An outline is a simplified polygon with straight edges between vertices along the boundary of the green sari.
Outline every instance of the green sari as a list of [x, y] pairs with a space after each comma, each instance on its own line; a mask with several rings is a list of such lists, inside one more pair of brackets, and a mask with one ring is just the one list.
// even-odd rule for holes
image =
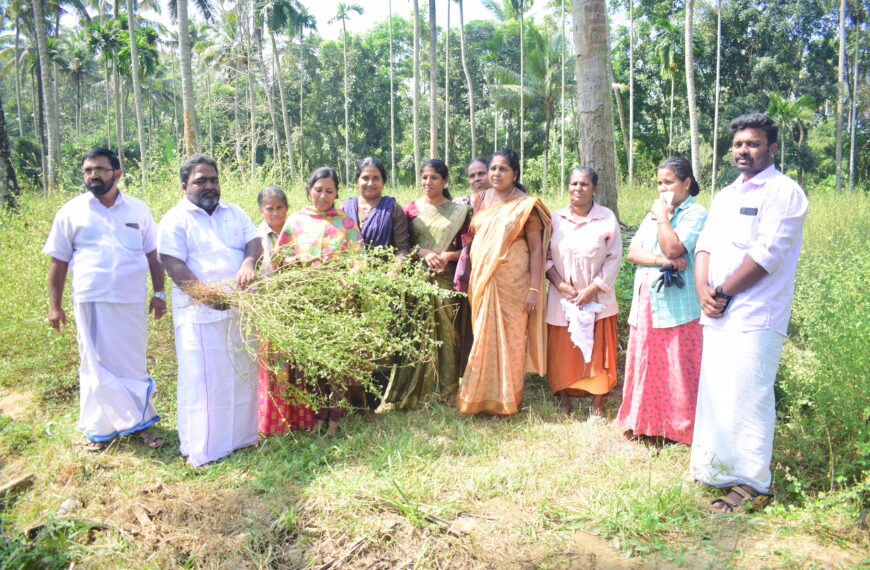
[[[429, 357], [412, 366], [399, 366], [394, 369], [382, 400], [388, 407], [403, 408], [414, 408], [429, 401], [445, 401], [457, 392], [464, 361], [462, 345], [467, 344], [470, 348], [470, 337], [466, 343], [461, 342], [460, 333], [462, 327], [458, 317], [468, 318], [468, 311], [460, 311], [461, 303], [467, 303], [466, 298], [433, 299], [434, 322], [430, 334], [441, 343]], [[422, 212], [417, 211], [416, 203], [412, 202], [405, 207], [405, 212], [409, 215], [412, 246], [435, 251], [458, 251], [461, 246], [459, 236], [470, 215], [470, 209], [465, 205], [447, 202]], [[432, 279], [442, 288], [452, 290], [456, 262], [451, 262], [443, 271], [432, 274]]]

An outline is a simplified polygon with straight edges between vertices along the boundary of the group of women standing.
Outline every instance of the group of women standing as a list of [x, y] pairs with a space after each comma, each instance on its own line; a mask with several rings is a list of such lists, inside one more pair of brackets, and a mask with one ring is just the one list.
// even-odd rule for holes
[[[436, 355], [414, 366], [386, 362], [375, 405], [410, 409], [432, 399], [453, 402], [462, 413], [515, 414], [521, 406], [525, 372], [546, 375], [562, 415], [571, 413], [571, 397], [592, 395], [592, 414], [602, 415], [602, 398], [616, 386], [618, 343], [615, 283], [623, 262], [620, 226], [612, 211], [594, 202], [599, 176], [590, 168], [578, 167], [570, 174], [568, 206], [552, 213], [521, 184], [518, 156], [508, 149], [495, 152], [489, 159], [476, 159], [468, 166], [468, 181], [474, 193], [451, 201], [448, 165], [434, 158], [421, 168], [422, 196], [401, 207], [394, 198], [382, 195], [387, 173], [380, 161], [368, 157], [359, 164], [355, 179], [359, 192], [337, 207], [338, 180], [334, 170], [322, 167], [313, 173], [306, 188], [312, 205], [287, 217], [287, 199], [277, 187], [265, 188], [257, 199], [263, 216], [264, 275], [292, 262], [320, 263], [347, 252], [388, 248], [401, 264], [410, 256], [419, 258], [439, 286], [467, 293], [464, 297], [433, 301], [433, 337], [440, 341]], [[636, 264], [623, 402], [616, 418], [628, 436], [659, 436], [690, 444], [701, 353], [700, 311], [692, 281], [694, 246], [707, 212], [691, 198], [699, 192], [687, 160], [676, 157], [663, 162], [658, 171], [658, 196], [631, 242], [627, 259]], [[346, 409], [346, 394], [332, 393], [328, 381], [317, 387], [333, 406], [313, 412], [302, 404], [282, 399], [286, 384], [300, 375], [288, 369], [279, 379], [274, 372], [274, 357], [263, 347], [260, 392], [260, 432], [266, 435], [306, 427], [333, 433]], [[677, 279], [656, 279], [667, 271]]]

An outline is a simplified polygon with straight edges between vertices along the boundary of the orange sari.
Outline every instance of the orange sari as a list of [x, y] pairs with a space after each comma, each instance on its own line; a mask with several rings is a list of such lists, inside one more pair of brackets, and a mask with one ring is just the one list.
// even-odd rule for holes
[[[470, 230], [474, 236], [470, 253], [472, 267], [469, 283], [469, 299], [471, 305], [474, 341], [457, 398], [457, 406], [460, 412], [505, 415], [517, 413], [522, 398], [524, 374], [527, 370], [542, 375], [546, 373], [546, 295], [543, 290], [539, 295], [539, 303], [534, 311], [527, 315], [523, 310], [525, 296], [530, 287], [529, 250], [524, 234], [525, 226], [533, 212], [537, 212], [543, 226], [542, 255], [547, 251], [551, 232], [551, 214], [539, 199], [528, 195], [479, 211], [472, 218]], [[542, 262], [539, 288], [544, 288], [544, 264]]]

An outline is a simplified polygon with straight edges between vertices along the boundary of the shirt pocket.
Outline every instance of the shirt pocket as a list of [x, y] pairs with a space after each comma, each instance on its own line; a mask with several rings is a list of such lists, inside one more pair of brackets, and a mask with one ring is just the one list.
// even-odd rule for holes
[[135, 252], [141, 252], [143, 249], [143, 238], [141, 229], [127, 225], [123, 225], [116, 233], [119, 243], [127, 250]]
[[728, 229], [731, 240], [735, 245], [742, 246], [749, 246], [754, 240], [757, 234], [758, 222], [759, 217], [757, 206], [751, 204], [737, 205], [737, 211], [733, 217], [733, 223]]
[[234, 219], [227, 219], [222, 222], [218, 229], [220, 241], [226, 246], [233, 249], [245, 250], [244, 229], [243, 225]]

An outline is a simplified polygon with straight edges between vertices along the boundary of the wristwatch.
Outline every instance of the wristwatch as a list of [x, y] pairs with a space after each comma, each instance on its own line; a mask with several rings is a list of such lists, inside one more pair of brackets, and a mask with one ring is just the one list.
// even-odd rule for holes
[[730, 304], [733, 299], [733, 295], [729, 295], [725, 294], [721, 286], [717, 286], [714, 291], [713, 298], [720, 298], [726, 300], [725, 305], [722, 310], [720, 314], [724, 314], [727, 310]]
[[153, 297], [161, 300], [164, 301], [166, 300], [166, 296], [165, 291], [155, 291], [153, 295]]

